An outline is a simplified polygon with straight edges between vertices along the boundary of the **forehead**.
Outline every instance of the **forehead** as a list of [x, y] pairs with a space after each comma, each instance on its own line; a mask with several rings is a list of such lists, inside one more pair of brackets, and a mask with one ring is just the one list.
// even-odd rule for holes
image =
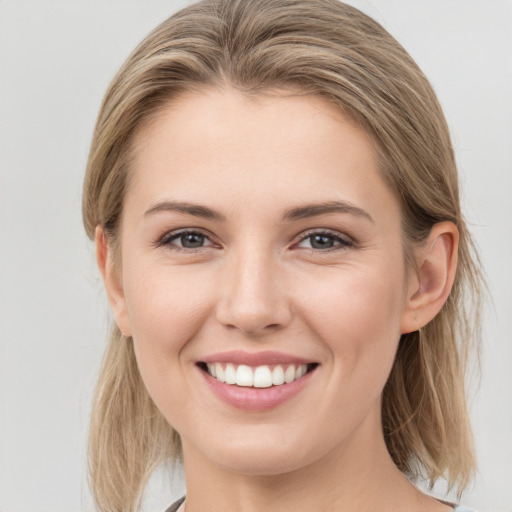
[[341, 199], [355, 203], [378, 204], [383, 202], [396, 208], [396, 202], [380, 175], [378, 168], [377, 153], [370, 137], [338, 108], [321, 96], [300, 94], [294, 91], [278, 91], [264, 95], [249, 97], [234, 89], [183, 93], [173, 99], [149, 122], [139, 130], [135, 138], [131, 182], [128, 195], [137, 195], [142, 202], [165, 200], [169, 194], [180, 195], [179, 199], [204, 202], [223, 201], [229, 195], [230, 204], [243, 203], [250, 197], [252, 203], [257, 198], [272, 198], [285, 208], [295, 201], [320, 201]]

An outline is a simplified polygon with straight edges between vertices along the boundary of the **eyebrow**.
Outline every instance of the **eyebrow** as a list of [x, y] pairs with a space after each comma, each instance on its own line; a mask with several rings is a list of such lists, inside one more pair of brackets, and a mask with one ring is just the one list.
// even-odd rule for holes
[[[333, 213], [344, 213], [353, 215], [364, 218], [374, 223], [374, 221], [368, 212], [346, 201], [337, 200], [319, 203], [314, 203], [290, 209], [285, 212], [282, 219], [285, 221], [297, 220]], [[184, 202], [166, 201], [162, 201], [153, 206], [144, 213], [144, 217], [150, 215], [160, 212], [175, 212], [182, 213], [202, 218], [224, 221], [225, 217], [219, 212], [203, 205], [193, 204]]]
[[283, 217], [283, 220], [297, 220], [332, 213], [345, 213], [364, 218], [374, 223], [374, 221], [368, 212], [354, 205], [347, 201], [339, 201], [331, 201], [306, 205], [291, 209], [286, 211]]
[[146, 216], [160, 212], [166, 212], [164, 211], [182, 213], [198, 217], [222, 221], [226, 218], [220, 213], [205, 206], [183, 202], [166, 201], [162, 201], [153, 206], [144, 213], [144, 216]]

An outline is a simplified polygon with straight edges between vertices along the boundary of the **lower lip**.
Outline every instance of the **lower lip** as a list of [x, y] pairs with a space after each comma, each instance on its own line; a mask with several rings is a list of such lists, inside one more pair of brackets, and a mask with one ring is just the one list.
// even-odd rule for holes
[[307, 385], [316, 369], [309, 372], [297, 380], [287, 384], [265, 388], [244, 387], [222, 383], [203, 370], [199, 369], [208, 385], [215, 395], [228, 404], [236, 408], [248, 411], [260, 412], [272, 409], [282, 404], [295, 396]]

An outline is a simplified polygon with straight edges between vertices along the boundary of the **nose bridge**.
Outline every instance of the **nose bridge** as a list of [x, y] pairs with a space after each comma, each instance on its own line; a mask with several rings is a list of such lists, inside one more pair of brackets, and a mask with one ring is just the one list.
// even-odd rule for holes
[[248, 334], [259, 335], [281, 328], [289, 322], [291, 316], [288, 301], [281, 282], [283, 275], [278, 260], [271, 250], [246, 244], [237, 250], [233, 248], [230, 255], [226, 258], [221, 286], [221, 299], [218, 305], [217, 317], [220, 322], [227, 326], [235, 327]]

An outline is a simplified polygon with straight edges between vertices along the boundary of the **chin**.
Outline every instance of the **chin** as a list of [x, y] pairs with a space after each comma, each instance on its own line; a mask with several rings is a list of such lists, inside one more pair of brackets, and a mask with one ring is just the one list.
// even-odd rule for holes
[[249, 439], [246, 435], [238, 439], [231, 439], [228, 445], [219, 442], [214, 444], [215, 450], [210, 452], [210, 458], [217, 465], [227, 470], [241, 474], [251, 475], [272, 476], [293, 472], [313, 462], [316, 451], [308, 453], [304, 448], [304, 443], [294, 442], [289, 436], [287, 441], [268, 435], [262, 435], [257, 438]]
[[289, 454], [261, 453], [261, 449], [258, 453], [248, 453], [242, 454], [238, 453], [228, 454], [224, 454], [224, 456], [217, 458], [217, 464], [221, 467], [232, 472], [246, 475], [257, 476], [275, 476], [293, 472], [300, 469], [304, 466], [304, 461]]

